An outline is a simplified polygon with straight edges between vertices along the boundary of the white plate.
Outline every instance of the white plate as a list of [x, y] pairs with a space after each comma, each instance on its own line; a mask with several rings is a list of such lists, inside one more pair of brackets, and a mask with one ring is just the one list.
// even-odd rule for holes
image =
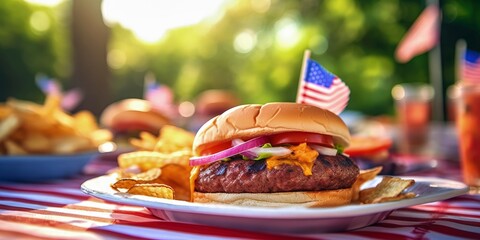
[[[407, 179], [413, 179], [417, 182], [407, 191], [415, 192], [418, 197], [392, 202], [360, 205], [354, 204], [345, 206], [329, 208], [307, 208], [299, 207], [277, 208], [261, 208], [195, 203], [183, 201], [162, 199], [151, 197], [121, 193], [114, 190], [109, 185], [115, 181], [114, 176], [102, 176], [84, 182], [81, 187], [82, 191], [95, 197], [109, 201], [122, 204], [146, 207], [157, 217], [167, 220], [230, 228], [267, 232], [302, 233], [346, 231], [363, 227], [373, 224], [385, 218], [395, 209], [447, 199], [467, 193], [468, 189], [465, 184], [449, 180], [427, 177], [401, 177]], [[379, 183], [383, 177], [379, 176], [364, 185], [364, 187], [372, 187]]]
[[91, 161], [99, 153], [95, 152], [89, 152], [85, 153], [68, 155], [29, 155], [7, 156], [0, 156], [0, 180], [5, 181], [13, 181], [32, 182], [49, 180], [66, 178], [81, 173], [85, 165]]

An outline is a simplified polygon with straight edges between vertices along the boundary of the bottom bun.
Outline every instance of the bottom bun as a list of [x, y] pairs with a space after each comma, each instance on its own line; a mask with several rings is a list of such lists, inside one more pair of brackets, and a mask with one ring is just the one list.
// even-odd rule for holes
[[352, 197], [352, 189], [350, 188], [345, 189], [304, 192], [289, 192], [267, 193], [208, 193], [194, 192], [193, 199], [194, 202], [238, 205], [245, 206], [270, 207], [284, 207], [293, 206], [316, 207], [330, 207], [350, 204]]

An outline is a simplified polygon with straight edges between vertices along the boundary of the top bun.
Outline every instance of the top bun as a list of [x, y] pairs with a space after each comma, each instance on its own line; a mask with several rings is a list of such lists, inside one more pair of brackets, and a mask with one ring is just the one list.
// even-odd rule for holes
[[158, 111], [152, 107], [151, 103], [142, 99], [126, 99], [116, 102], [108, 106], [103, 112], [100, 118], [100, 123], [104, 126], [116, 132], [125, 132], [138, 130], [139, 131], [147, 131], [156, 132], [163, 126], [170, 123], [170, 120]]
[[279, 103], [255, 104], [242, 105], [230, 109], [220, 115], [213, 118], [207, 122], [200, 128], [195, 137], [193, 144], [193, 150], [198, 154], [202, 152], [206, 149], [217, 144], [237, 138], [244, 139], [248, 139], [260, 136], [284, 132], [298, 131], [316, 133], [332, 136], [334, 144], [347, 147], [350, 141], [350, 134], [348, 128], [341, 118], [330, 111], [306, 104], [277, 102]]
[[238, 99], [232, 92], [225, 90], [215, 89], [207, 90], [201, 93], [196, 101], [196, 110], [199, 114], [212, 115], [212, 114], [217, 115], [224, 112], [226, 110], [238, 105], [240, 101]]

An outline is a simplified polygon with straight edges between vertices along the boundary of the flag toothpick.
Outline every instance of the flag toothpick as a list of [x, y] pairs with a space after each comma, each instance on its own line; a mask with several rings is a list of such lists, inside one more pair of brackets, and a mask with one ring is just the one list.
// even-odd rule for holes
[[310, 59], [310, 51], [306, 50], [304, 56], [302, 68], [297, 94], [296, 103], [304, 103], [326, 109], [338, 115], [346, 108], [349, 100], [350, 90], [346, 84], [339, 78], [335, 75], [331, 73], [318, 63]]
[[296, 102], [299, 103], [300, 103], [304, 100], [302, 100], [303, 96], [301, 87], [302, 83], [305, 78], [306, 70], [307, 70], [308, 60], [310, 59], [311, 53], [309, 49], [305, 50], [303, 59], [302, 63], [302, 67], [298, 85]]

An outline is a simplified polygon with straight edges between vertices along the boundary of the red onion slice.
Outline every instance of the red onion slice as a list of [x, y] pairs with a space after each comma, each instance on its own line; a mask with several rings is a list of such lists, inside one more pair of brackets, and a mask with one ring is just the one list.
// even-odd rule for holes
[[[242, 155], [250, 159], [254, 159], [258, 156], [257, 155], [253, 153], [249, 150], [244, 152], [243, 151]], [[232, 146], [235, 146], [245, 143], [243, 140], [239, 139], [233, 139], [232, 142]]]
[[230, 148], [216, 153], [211, 155], [195, 157], [190, 158], [190, 166], [195, 166], [208, 164], [219, 160], [233, 156], [239, 154], [256, 147], [261, 146], [266, 143], [270, 140], [266, 137], [262, 136], [260, 137], [254, 138], [238, 145], [234, 146]]
[[[244, 156], [250, 159], [255, 159], [262, 154], [266, 154], [270, 156], [284, 156], [290, 154], [291, 154], [291, 150], [285, 147], [269, 147], [265, 148], [263, 147], [256, 147], [242, 153]], [[233, 139], [232, 141], [232, 145], [235, 146], [244, 143], [244, 141], [240, 139]]]

